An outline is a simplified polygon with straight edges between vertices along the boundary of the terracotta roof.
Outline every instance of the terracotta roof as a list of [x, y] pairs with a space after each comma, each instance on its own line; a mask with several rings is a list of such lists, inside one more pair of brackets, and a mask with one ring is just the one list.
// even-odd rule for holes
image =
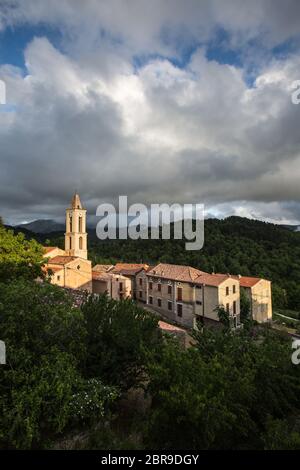
[[116, 275], [118, 274], [126, 276], [134, 276], [139, 273], [142, 269], [143, 268], [137, 268], [133, 269], [123, 269], [115, 271], [112, 272]]
[[258, 283], [262, 278], [251, 277], [243, 276], [234, 276], [235, 278], [239, 280], [241, 288], [242, 287], [252, 287]]
[[159, 327], [160, 328], [164, 330], [171, 331], [176, 331], [185, 333], [185, 330], [174, 325], [167, 323], [163, 321], [159, 321], [158, 323]]
[[111, 272], [116, 273], [118, 273], [126, 275], [134, 275], [136, 274], [143, 269], [148, 270], [149, 266], [150, 265], [139, 263], [141, 264], [127, 263], [117, 263], [113, 269], [112, 268]]
[[141, 268], [145, 269], [149, 267], [149, 265], [144, 263], [116, 263], [115, 268], [116, 269], [132, 269]]
[[225, 275], [219, 274], [211, 274], [205, 273], [202, 275], [198, 277], [195, 282], [198, 284], [203, 284], [211, 286], [216, 286], [216, 287], [223, 283], [226, 279], [231, 278], [231, 276], [229, 275], [223, 274]]
[[98, 280], [105, 281], [111, 279], [111, 275], [109, 273], [103, 272], [92, 271], [92, 279], [94, 280]]
[[103, 264], [96, 264], [92, 269], [93, 271], [98, 272], [109, 272], [114, 266], [115, 265]]
[[189, 266], [166, 264], [161, 263], [156, 266], [148, 271], [146, 275], [157, 277], [179, 281], [186, 282], [195, 282], [197, 278], [202, 275], [207, 273], [204, 272]]
[[65, 265], [72, 261], [76, 259], [78, 257], [72, 256], [60, 256], [60, 255], [54, 257], [48, 261], [48, 264], [56, 264]]
[[58, 249], [58, 247], [50, 247], [50, 246], [48, 247], [44, 246], [43, 249], [44, 254], [50, 253], [52, 251], [56, 249]]

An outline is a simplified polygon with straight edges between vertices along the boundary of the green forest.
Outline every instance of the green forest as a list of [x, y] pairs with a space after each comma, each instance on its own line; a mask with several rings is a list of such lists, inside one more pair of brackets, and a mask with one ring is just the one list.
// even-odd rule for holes
[[[247, 321], [239, 332], [233, 332], [225, 326], [217, 331], [205, 328], [193, 333], [193, 345], [186, 350], [172, 336], [162, 333], [158, 326], [158, 318], [140, 308], [129, 300], [119, 302], [103, 297], [88, 296], [80, 307], [74, 305], [70, 296], [66, 291], [47, 282], [37, 282], [37, 277], [42, 278], [42, 248], [36, 240], [26, 240], [23, 234], [15, 234], [0, 225], [0, 339], [6, 343], [7, 363], [0, 366], [0, 449], [43, 449], [48, 448], [107, 449], [300, 449], [300, 368], [291, 362], [291, 341], [285, 334], [273, 331], [269, 326], [258, 326]], [[224, 240], [234, 236], [223, 234]], [[271, 242], [261, 240], [260, 244]]]
[[[204, 247], [199, 251], [185, 251], [185, 240], [108, 240], [102, 241], [97, 239], [95, 230], [89, 230], [89, 256], [93, 263], [113, 263], [118, 261], [129, 262], [145, 262], [151, 264], [161, 262], [190, 265], [204, 271], [248, 275], [262, 277], [272, 281], [273, 305], [278, 308], [300, 311], [300, 232], [295, 232], [285, 227], [240, 217], [230, 217], [224, 220], [211, 219], [205, 220], [205, 236]], [[45, 235], [38, 235], [27, 232], [26, 237], [34, 237], [42, 243], [64, 247], [64, 239], [63, 234], [58, 232]]]

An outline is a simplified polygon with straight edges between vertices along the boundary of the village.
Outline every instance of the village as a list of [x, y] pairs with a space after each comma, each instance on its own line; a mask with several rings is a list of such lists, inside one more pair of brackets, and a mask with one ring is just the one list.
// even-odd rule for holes
[[220, 321], [218, 311], [221, 307], [229, 316], [231, 328], [235, 329], [241, 327], [240, 314], [240, 298], [242, 290], [249, 300], [252, 319], [259, 323], [265, 323], [270, 322], [272, 318], [271, 281], [262, 278], [241, 276], [237, 273], [210, 273], [188, 266], [159, 263], [155, 267], [142, 263], [117, 263], [113, 265], [98, 264], [94, 266], [88, 258], [88, 247], [86, 225], [86, 210], [82, 205], [79, 194], [75, 193], [71, 202], [71, 207], [66, 209], [65, 250], [51, 246], [44, 247], [44, 257], [46, 261], [44, 272], [49, 276], [50, 282], [63, 288], [96, 294], [106, 294], [113, 300], [132, 299], [148, 310], [156, 312], [167, 322], [189, 329], [196, 329], [199, 321], [203, 324], [218, 325]]

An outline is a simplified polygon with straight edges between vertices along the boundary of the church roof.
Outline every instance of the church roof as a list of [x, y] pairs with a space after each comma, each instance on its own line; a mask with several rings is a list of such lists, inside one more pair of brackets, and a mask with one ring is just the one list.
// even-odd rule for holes
[[59, 247], [51, 246], [52, 247], [48, 246], [46, 247], [45, 245], [43, 248], [43, 253], [46, 254], [50, 253], [52, 251], [57, 249]]
[[73, 256], [63, 256], [59, 255], [52, 258], [48, 261], [48, 264], [65, 265], [74, 260], [78, 258], [79, 257]]
[[72, 200], [71, 205], [72, 209], [82, 209], [82, 205], [80, 199], [79, 194], [75, 193], [72, 198]]

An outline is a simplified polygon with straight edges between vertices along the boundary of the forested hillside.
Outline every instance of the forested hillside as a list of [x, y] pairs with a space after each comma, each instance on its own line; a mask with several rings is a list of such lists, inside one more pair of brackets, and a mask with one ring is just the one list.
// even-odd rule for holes
[[[154, 265], [158, 261], [179, 264], [187, 264], [209, 272], [229, 272], [233, 274], [260, 276], [269, 279], [273, 282], [273, 289], [274, 303], [277, 307], [295, 309], [300, 309], [300, 233], [281, 226], [238, 217], [230, 217], [224, 220], [210, 219], [205, 221], [205, 241], [203, 249], [199, 251], [185, 251], [185, 240], [111, 240], [101, 241], [97, 239], [95, 230], [89, 232], [89, 255], [94, 263], [122, 261], [127, 262], [147, 262]], [[64, 241], [62, 232], [57, 232], [40, 236], [27, 232], [27, 236], [32, 236], [44, 243], [53, 244], [63, 247]]]
[[68, 292], [47, 282], [36, 282], [37, 274], [41, 277], [42, 249], [35, 241], [28, 242], [22, 235], [15, 236], [0, 224], [0, 339], [6, 343], [6, 365], [0, 365], [0, 449], [44, 449], [55, 448], [124, 450], [133, 449], [179, 450], [226, 449], [300, 449], [300, 369], [292, 364], [290, 339], [284, 334], [273, 330], [268, 326], [258, 326], [247, 320], [243, 328], [233, 334], [226, 324], [219, 330], [205, 328], [193, 332], [194, 343], [186, 350], [178, 342], [158, 328], [158, 318], [129, 300], [116, 301], [104, 296], [86, 297], [81, 306], [75, 305]]

